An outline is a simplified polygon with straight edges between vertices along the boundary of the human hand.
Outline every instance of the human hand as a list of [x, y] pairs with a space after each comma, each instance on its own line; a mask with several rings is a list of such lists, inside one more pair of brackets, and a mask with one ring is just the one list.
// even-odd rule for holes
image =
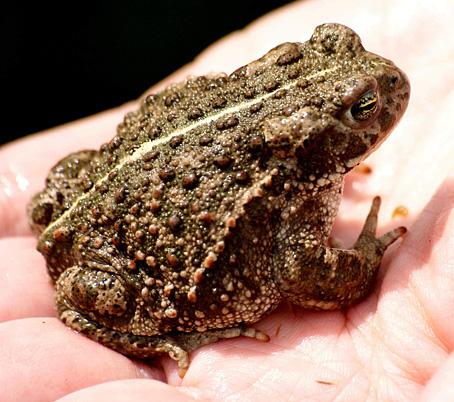
[[[271, 341], [265, 344], [246, 339], [234, 339], [206, 346], [191, 354], [191, 367], [182, 381], [178, 376], [176, 364], [167, 357], [149, 363], [132, 360], [85, 338], [64, 326], [56, 317], [51, 286], [45, 268], [44, 259], [35, 250], [36, 242], [27, 227], [24, 207], [33, 194], [38, 191], [49, 168], [69, 152], [84, 148], [95, 148], [111, 138], [124, 113], [134, 108], [135, 102], [90, 118], [69, 124], [0, 148], [0, 319], [0, 387], [3, 400], [52, 400], [65, 396], [64, 401], [115, 400], [143, 400], [151, 396], [158, 400], [225, 399], [248, 400], [344, 400], [441, 401], [453, 399], [454, 363], [454, 246], [454, 193], [453, 160], [454, 142], [450, 119], [453, 108], [453, 44], [445, 39], [453, 36], [454, 27], [448, 19], [454, 10], [447, 0], [434, 3], [404, 0], [383, 2], [345, 0], [334, 2], [320, 1], [298, 2], [261, 19], [244, 31], [233, 34], [205, 52], [194, 62], [169, 79], [176, 82], [188, 74], [200, 74], [212, 71], [231, 71], [283, 41], [306, 41], [318, 23], [333, 21], [347, 24], [359, 33], [366, 48], [391, 59], [408, 74], [413, 88], [409, 107], [398, 128], [366, 163], [373, 171], [368, 175], [357, 171], [350, 174], [333, 235], [350, 245], [359, 232], [373, 196], [379, 193], [384, 201], [379, 219], [380, 233], [403, 224], [410, 230], [405, 239], [392, 247], [383, 262], [378, 283], [372, 295], [356, 306], [341, 312], [311, 312], [284, 305], [255, 326], [271, 336]], [[391, 219], [393, 209], [402, 203], [409, 209], [409, 216]]]

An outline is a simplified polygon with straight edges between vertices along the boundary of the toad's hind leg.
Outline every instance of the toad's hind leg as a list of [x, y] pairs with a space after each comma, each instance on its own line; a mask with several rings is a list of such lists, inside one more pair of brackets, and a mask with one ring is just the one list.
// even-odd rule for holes
[[124, 283], [120, 277], [112, 273], [101, 270], [102, 264], [90, 263], [90, 269], [76, 266], [68, 269], [58, 278], [56, 285], [57, 295], [56, 299], [58, 312], [61, 319], [65, 324], [90, 338], [123, 354], [139, 358], [147, 358], [162, 354], [167, 354], [178, 363], [181, 376], [185, 373], [189, 365], [189, 352], [202, 346], [223, 339], [243, 336], [265, 341], [269, 339], [266, 335], [255, 329], [241, 326], [232, 328], [214, 329], [201, 332], [177, 332], [159, 333], [157, 328], [148, 328], [148, 335], [137, 335], [132, 333], [134, 328], [134, 317], [136, 317], [136, 305], [134, 291]]
[[173, 359], [177, 361], [180, 373], [185, 373], [189, 365], [189, 358], [188, 351], [179, 345], [178, 341], [169, 336], [142, 336], [118, 332], [105, 327], [88, 319], [78, 312], [74, 310], [65, 310], [60, 313], [60, 318], [67, 326], [80, 332], [89, 338], [100, 343], [125, 355], [143, 359], [157, 356], [161, 354], [167, 354]]
[[[57, 307], [60, 318], [65, 324], [92, 339], [123, 354], [139, 358], [147, 358], [156, 356], [160, 354], [167, 354], [178, 363], [180, 376], [184, 375], [189, 365], [189, 352], [205, 345], [224, 339], [243, 336], [265, 341], [269, 339], [267, 335], [255, 329], [240, 326], [232, 328], [209, 330], [202, 332], [157, 334], [148, 336], [132, 334], [128, 327], [134, 310], [131, 305], [132, 298], [127, 289], [119, 278], [108, 272], [89, 270], [74, 267], [65, 271], [57, 281]], [[126, 331], [122, 332], [111, 328], [123, 324]]]
[[[56, 300], [59, 317], [65, 324], [90, 338], [123, 354], [140, 358], [149, 358], [163, 353], [167, 353], [178, 362], [180, 369], [188, 368], [188, 353], [174, 338], [164, 335], [152, 334], [148, 336], [131, 334], [131, 321], [134, 316], [134, 297], [128, 288], [119, 277], [109, 272], [73, 267], [66, 270], [58, 279], [56, 285]], [[123, 333], [119, 328], [124, 328]]]
[[178, 365], [180, 378], [184, 376], [189, 366], [189, 352], [205, 345], [216, 342], [219, 340], [243, 336], [266, 342], [269, 341], [268, 335], [256, 329], [247, 327], [238, 327], [208, 331], [199, 333], [180, 333], [173, 335], [147, 336], [143, 336], [121, 333], [102, 326], [86, 318], [78, 312], [73, 310], [65, 310], [60, 313], [60, 318], [65, 324], [90, 338], [123, 354], [139, 358], [145, 358], [154, 357], [161, 354], [168, 354]]

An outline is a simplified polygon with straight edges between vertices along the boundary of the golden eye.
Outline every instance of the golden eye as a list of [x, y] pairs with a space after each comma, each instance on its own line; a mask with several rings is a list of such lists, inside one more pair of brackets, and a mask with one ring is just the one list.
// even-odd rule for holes
[[362, 95], [350, 108], [350, 113], [353, 119], [359, 122], [367, 121], [371, 116], [373, 116], [376, 111], [378, 107], [378, 98], [377, 94], [374, 90], [370, 90]]

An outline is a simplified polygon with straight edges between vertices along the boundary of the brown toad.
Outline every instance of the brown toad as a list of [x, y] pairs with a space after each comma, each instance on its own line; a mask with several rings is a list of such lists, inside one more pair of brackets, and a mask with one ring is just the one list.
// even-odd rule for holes
[[276, 308], [282, 298], [305, 308], [336, 309], [355, 303], [369, 293], [385, 249], [406, 231], [400, 227], [376, 239], [375, 231], [380, 199], [375, 199], [359, 239], [350, 250], [331, 248], [325, 245], [338, 209], [344, 175], [370, 154], [385, 139], [406, 109], [410, 91], [407, 78], [392, 62], [364, 50], [357, 34], [343, 25], [327, 24], [319, 26], [308, 43], [283, 43], [259, 59], [228, 75], [215, 75], [192, 78], [146, 98], [138, 111], [127, 114], [115, 137], [97, 151], [82, 151], [67, 156], [50, 171], [44, 190], [29, 205], [30, 224], [39, 237], [38, 250], [46, 257], [49, 274], [56, 283], [58, 315], [67, 325], [124, 354], [144, 358], [165, 352], [177, 361], [182, 372], [188, 368], [188, 352], [218, 339], [245, 336], [265, 341], [269, 337], [249, 326]]

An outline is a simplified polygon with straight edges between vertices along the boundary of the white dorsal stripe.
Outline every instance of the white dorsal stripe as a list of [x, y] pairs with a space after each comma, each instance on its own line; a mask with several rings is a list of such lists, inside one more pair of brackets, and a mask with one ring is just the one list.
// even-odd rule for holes
[[222, 110], [217, 113], [208, 116], [189, 125], [179, 128], [165, 136], [148, 142], [144, 142], [132, 155], [126, 157], [111, 170], [99, 179], [88, 192], [81, 194], [65, 212], [42, 232], [42, 236], [51, 231], [75, 209], [80, 202], [91, 195], [95, 191], [97, 186], [107, 180], [109, 173], [113, 170], [119, 170], [128, 163], [138, 160], [155, 147], [166, 143], [176, 136], [183, 135], [192, 130], [202, 126], [207, 125], [216, 120], [226, 115], [238, 112], [272, 96], [278, 91], [284, 89], [288, 89], [296, 85], [299, 80], [303, 78], [310, 80], [336, 70], [339, 67], [334, 67], [328, 69], [322, 70], [310, 75], [296, 79], [287, 84], [261, 96]]

